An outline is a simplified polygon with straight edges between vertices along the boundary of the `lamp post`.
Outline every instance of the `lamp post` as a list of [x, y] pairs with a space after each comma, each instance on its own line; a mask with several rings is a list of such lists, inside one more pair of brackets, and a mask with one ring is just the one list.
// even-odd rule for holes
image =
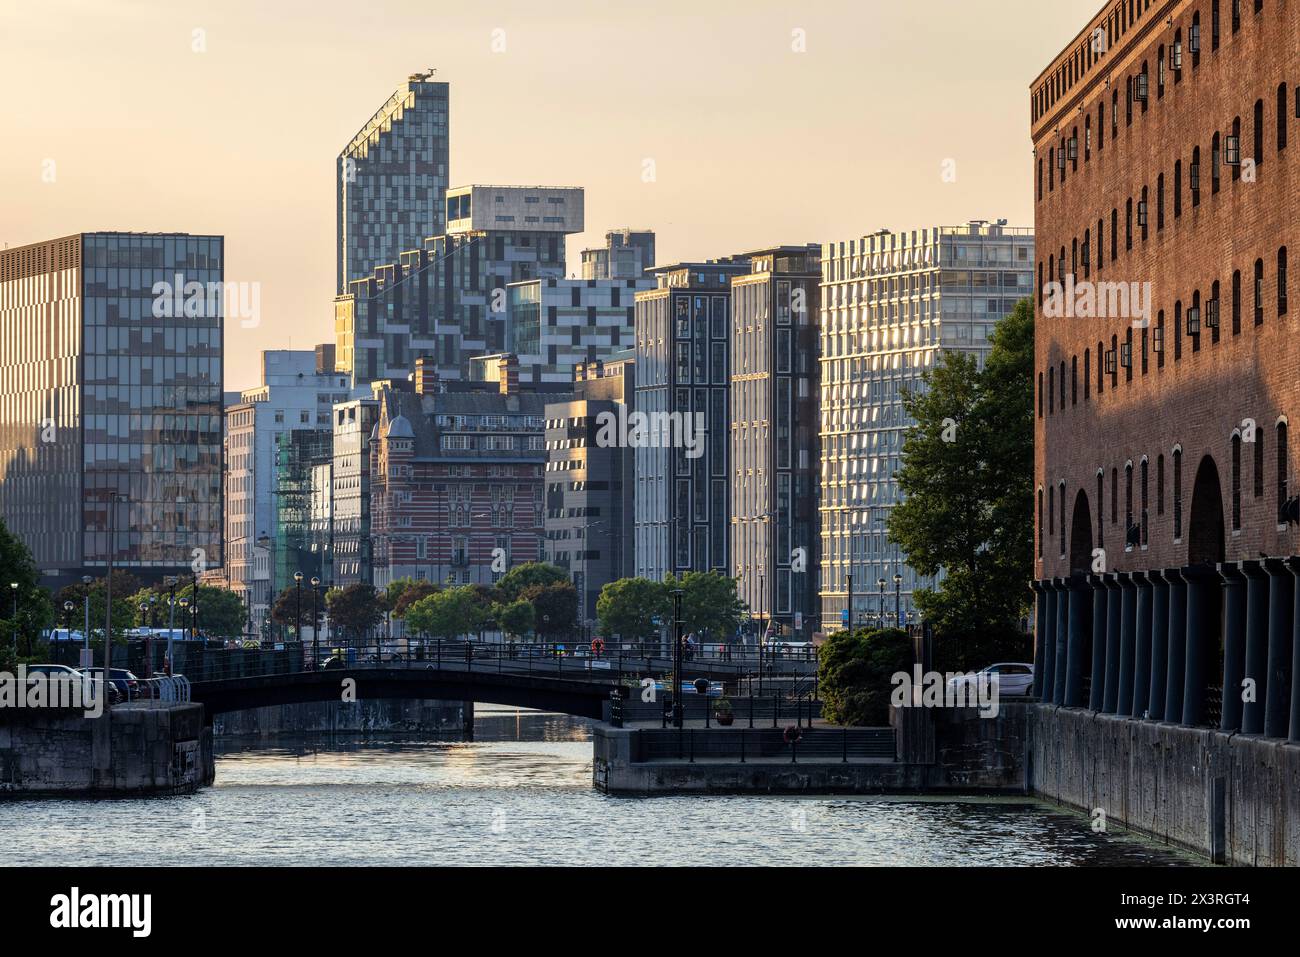
[[17, 612], [18, 594], [19, 582], [10, 582], [10, 586], [13, 600], [13, 613], [12, 620], [13, 643], [15, 658], [18, 653], [18, 623]]
[[301, 586], [303, 578], [303, 574], [299, 571], [294, 574], [296, 593], [296, 640], [301, 644]]
[[883, 608], [884, 594], [887, 583], [886, 579], [882, 577], [877, 582], [879, 591], [878, 604], [878, 626], [883, 627], [884, 617]]
[[312, 607], [313, 649], [313, 666], [315, 667], [319, 661], [319, 629], [318, 602], [320, 581], [319, 577], [312, 577], [310, 581], [313, 596]]
[[896, 628], [902, 628], [901, 615], [901, 588], [902, 578], [901, 574], [896, 573], [893, 577], [895, 589], [895, 622]]
[[165, 581], [169, 588], [169, 596], [168, 600], [169, 610], [169, 622], [165, 668], [165, 673], [170, 677], [173, 673], [174, 633], [176, 600], [175, 595], [175, 590], [178, 580], [177, 576], [166, 576]]
[[853, 577], [851, 571], [846, 575], [847, 593], [847, 630], [851, 635], [853, 626]]
[[90, 621], [89, 598], [90, 586], [93, 580], [92, 576], [83, 575], [81, 579], [85, 588], [83, 598], [85, 622], [84, 622], [82, 662], [83, 667], [93, 667], [93, 661], [90, 650]]
[[681, 610], [683, 591], [680, 587], [672, 590], [674, 609], [674, 659], [673, 684], [671, 700], [674, 714], [674, 723], [677, 728], [683, 728], [684, 713], [680, 697], [682, 678], [682, 630], [683, 624]]
[[65, 615], [65, 625], [68, 632], [69, 639], [72, 619], [72, 613], [75, 609], [75, 603], [69, 600], [64, 603], [63, 608]]
[[188, 624], [187, 617], [189, 605], [189, 600], [183, 596], [179, 599], [178, 604], [181, 610], [182, 626], [183, 629], [188, 630]]

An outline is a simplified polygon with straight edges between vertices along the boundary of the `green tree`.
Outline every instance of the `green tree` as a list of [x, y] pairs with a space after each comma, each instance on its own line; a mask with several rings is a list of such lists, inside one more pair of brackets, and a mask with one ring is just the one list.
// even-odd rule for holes
[[503, 576], [496, 586], [503, 600], [509, 602], [518, 599], [526, 589], [536, 586], [546, 586], [570, 581], [568, 573], [563, 569], [551, 564], [538, 562], [529, 562], [514, 567]]
[[[223, 637], [241, 636], [249, 625], [247, 611], [240, 597], [227, 589], [204, 585], [198, 586], [198, 625], [202, 634]], [[133, 623], [139, 627], [167, 628], [171, 619], [168, 601], [172, 590], [161, 582], [136, 592], [124, 599], [131, 610]], [[176, 588], [175, 597], [176, 603], [175, 628], [188, 627], [193, 620], [191, 608], [195, 605], [195, 590], [192, 582]], [[179, 604], [183, 598], [188, 603], [183, 611]]]
[[660, 627], [654, 619], [667, 620], [671, 608], [667, 585], [645, 578], [625, 578], [605, 584], [597, 598], [596, 609], [601, 633], [608, 637], [618, 636], [624, 641], [633, 642], [651, 640], [658, 637]]
[[499, 603], [494, 606], [493, 617], [507, 636], [514, 639], [523, 636], [534, 629], [534, 607], [530, 602], [521, 599], [504, 605]]
[[[89, 595], [91, 637], [102, 636], [105, 623], [107, 591], [105, 578], [101, 577], [93, 580], [88, 586], [80, 582], [72, 583], [59, 590], [53, 603], [61, 610], [66, 602], [71, 601], [74, 605], [75, 628], [84, 628], [84, 599]], [[126, 631], [136, 625], [138, 609], [132, 598], [141, 591], [142, 585], [138, 578], [127, 572], [115, 569], [112, 578], [113, 615], [112, 620], [115, 642], [123, 644], [126, 640]]]
[[[39, 584], [40, 575], [30, 551], [18, 537], [9, 531], [4, 521], [0, 518], [0, 642], [13, 647], [15, 632], [20, 638], [19, 651], [30, 655], [35, 651], [39, 632], [52, 625], [54, 618], [54, 608], [49, 591]], [[17, 600], [17, 616], [14, 609], [15, 596]]]
[[408, 609], [405, 618], [408, 629], [418, 634], [427, 634], [439, 638], [451, 640], [478, 630], [484, 618], [484, 611], [474, 587], [466, 585], [444, 589], [421, 599]]
[[326, 595], [326, 603], [333, 625], [356, 639], [361, 639], [383, 620], [384, 608], [383, 597], [371, 584], [355, 583], [342, 588], [331, 589]]
[[548, 640], [553, 640], [571, 635], [576, 627], [578, 599], [576, 588], [566, 580], [545, 585], [533, 585], [523, 590], [520, 597], [534, 607], [534, 628], [539, 636]]
[[719, 641], [732, 637], [737, 630], [747, 607], [737, 594], [735, 580], [717, 572], [700, 572], [690, 571], [679, 578], [671, 575], [664, 580], [671, 606], [671, 591], [676, 588], [682, 589], [682, 616], [686, 632], [711, 641]]
[[895, 629], [877, 630], [857, 629], [850, 631], [843, 629], [831, 634], [819, 650], [818, 685], [823, 701], [822, 716], [833, 724], [856, 726], [882, 726], [888, 723], [890, 698], [893, 690], [892, 676], [899, 672], [910, 672], [913, 660], [912, 645], [905, 631]]
[[1033, 310], [1027, 299], [997, 325], [983, 371], [969, 354], [946, 352], [925, 379], [926, 389], [904, 395], [905, 410], [916, 422], [906, 433], [897, 480], [905, 499], [890, 512], [888, 535], [905, 553], [908, 563], [924, 576], [946, 573], [936, 589], [917, 592], [917, 605], [941, 641], [1014, 633], [1029, 604], [1028, 582], [1032, 574], [1033, 444]]
[[431, 582], [425, 581], [414, 581], [408, 579], [403, 587], [395, 593], [390, 587], [388, 598], [393, 616], [400, 619], [404, 618], [412, 605], [440, 590], [439, 586]]

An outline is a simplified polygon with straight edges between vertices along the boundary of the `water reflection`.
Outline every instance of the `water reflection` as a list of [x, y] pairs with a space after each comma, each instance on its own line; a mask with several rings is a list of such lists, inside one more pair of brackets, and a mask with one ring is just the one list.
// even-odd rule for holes
[[264, 865], [379, 864], [679, 864], [1170, 865], [1190, 862], [1180, 854], [1131, 836], [1094, 834], [1086, 817], [1021, 800], [958, 801], [868, 797], [684, 796], [639, 799], [607, 797], [591, 789], [590, 724], [567, 716], [479, 708], [473, 741], [411, 737], [348, 737], [223, 742], [218, 751], [217, 786], [190, 797], [96, 802], [91, 816], [84, 801], [25, 801], [6, 804], [0, 814], [0, 863], [103, 864], [122, 863]]

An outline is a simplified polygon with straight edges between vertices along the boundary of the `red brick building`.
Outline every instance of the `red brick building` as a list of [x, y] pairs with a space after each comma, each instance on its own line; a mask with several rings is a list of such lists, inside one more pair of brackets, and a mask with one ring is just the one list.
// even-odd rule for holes
[[373, 536], [374, 584], [380, 589], [399, 577], [454, 584], [495, 583], [512, 565], [543, 560], [543, 475], [546, 462], [544, 404], [561, 396], [520, 392], [516, 375], [505, 369], [498, 382], [441, 382], [421, 367], [411, 389], [394, 386], [379, 390], [378, 422], [370, 446], [371, 531]]
[[[1287, 736], [1300, 736], [1300, 685], [1292, 688], [1293, 658], [1300, 661], [1300, 623], [1290, 557], [1297, 553], [1297, 480], [1289, 443], [1289, 414], [1300, 413], [1300, 302], [1289, 301], [1288, 255], [1297, 255], [1300, 173], [1300, 11], [1292, 0], [1111, 0], [1032, 84], [1031, 98], [1037, 249], [1035, 540], [1039, 641], [1036, 687], [1049, 699], [1102, 711]], [[1258, 684], [1259, 702], [1242, 702], [1237, 690], [1246, 678]]]

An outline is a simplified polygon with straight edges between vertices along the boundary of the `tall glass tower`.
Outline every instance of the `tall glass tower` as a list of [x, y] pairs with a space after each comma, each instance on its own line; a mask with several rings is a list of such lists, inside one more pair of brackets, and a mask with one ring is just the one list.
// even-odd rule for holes
[[449, 111], [449, 84], [430, 80], [430, 74], [413, 74], [360, 129], [337, 157], [336, 246], [336, 293], [346, 293], [349, 283], [369, 276], [377, 266], [396, 261], [403, 251], [420, 247], [425, 238], [445, 233], [444, 203], [449, 171], [448, 123]]
[[221, 565], [224, 267], [224, 238], [182, 234], [84, 233], [0, 252], [0, 515], [31, 550], [48, 584], [58, 584], [105, 569], [111, 550], [113, 565], [147, 578]]

